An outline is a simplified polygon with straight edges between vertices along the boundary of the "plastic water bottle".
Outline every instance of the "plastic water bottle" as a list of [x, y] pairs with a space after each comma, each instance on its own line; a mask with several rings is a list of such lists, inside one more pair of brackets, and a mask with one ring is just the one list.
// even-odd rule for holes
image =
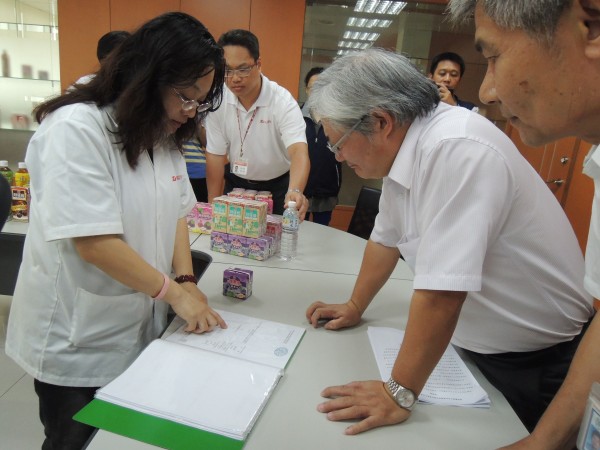
[[282, 222], [282, 231], [280, 253], [280, 259], [288, 261], [296, 257], [299, 225], [300, 222], [299, 217], [299, 213], [296, 207], [296, 202], [292, 201], [288, 201], [288, 206], [284, 212]]

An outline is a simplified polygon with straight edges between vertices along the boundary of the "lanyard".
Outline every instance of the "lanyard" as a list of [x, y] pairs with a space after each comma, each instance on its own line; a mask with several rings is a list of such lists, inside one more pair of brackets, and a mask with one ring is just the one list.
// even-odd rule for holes
[[246, 139], [249, 130], [258, 111], [259, 107], [256, 107], [256, 108], [253, 113], [249, 123], [247, 127], [243, 137], [242, 136], [240, 120], [239, 111], [236, 107], [236, 113], [240, 138], [241, 143], [240, 148], [240, 158], [244, 157], [243, 156], [243, 145]]

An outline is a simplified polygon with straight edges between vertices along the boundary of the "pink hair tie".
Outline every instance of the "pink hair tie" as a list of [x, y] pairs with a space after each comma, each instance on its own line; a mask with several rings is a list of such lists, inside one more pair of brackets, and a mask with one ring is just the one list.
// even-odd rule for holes
[[164, 280], [163, 286], [158, 294], [152, 298], [156, 300], [162, 300], [164, 297], [169, 287], [170, 283], [170, 279], [166, 274], [162, 273]]

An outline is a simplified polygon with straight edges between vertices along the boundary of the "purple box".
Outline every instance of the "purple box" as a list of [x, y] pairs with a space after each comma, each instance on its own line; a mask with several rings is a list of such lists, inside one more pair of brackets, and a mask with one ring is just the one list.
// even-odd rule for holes
[[250, 297], [252, 293], [253, 271], [249, 269], [235, 268], [229, 268], [224, 271], [223, 278], [223, 295], [244, 300]]
[[257, 238], [251, 238], [247, 238], [248, 246], [248, 253], [247, 257], [254, 260], [263, 261], [270, 257], [270, 244], [269, 240], [263, 237]]
[[229, 254], [242, 257], [248, 257], [248, 245], [247, 238], [237, 235], [233, 235], [229, 234]]
[[229, 237], [226, 233], [214, 231], [211, 234], [211, 247], [210, 245], [211, 250], [223, 253], [229, 253], [230, 248]]

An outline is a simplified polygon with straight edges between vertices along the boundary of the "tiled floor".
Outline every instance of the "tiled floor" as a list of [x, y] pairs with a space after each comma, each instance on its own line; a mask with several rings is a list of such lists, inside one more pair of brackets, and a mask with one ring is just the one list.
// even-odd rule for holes
[[38, 415], [37, 397], [33, 388], [33, 379], [28, 375], [8, 357], [5, 355], [4, 348], [7, 321], [10, 308], [11, 297], [0, 295], [0, 425], [0, 450], [31, 450], [40, 449], [43, 441], [43, 430]]

